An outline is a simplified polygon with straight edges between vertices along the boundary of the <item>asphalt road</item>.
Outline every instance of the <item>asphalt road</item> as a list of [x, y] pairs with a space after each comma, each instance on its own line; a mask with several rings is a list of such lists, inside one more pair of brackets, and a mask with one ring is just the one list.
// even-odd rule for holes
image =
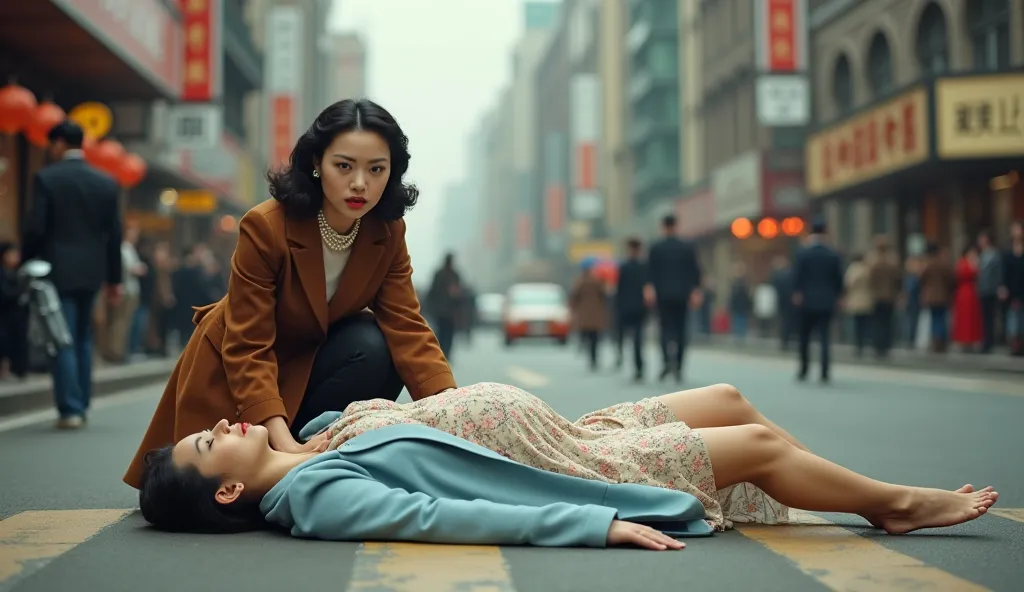
[[[838, 365], [831, 387], [794, 383], [792, 362], [725, 352], [694, 352], [690, 356], [687, 387], [723, 382], [735, 383], [763, 412], [822, 455], [878, 479], [952, 489], [964, 484], [995, 485], [1001, 495], [998, 511], [961, 527], [891, 538], [869, 529], [857, 517], [804, 515], [805, 526], [745, 527], [707, 539], [691, 540], [684, 552], [664, 553], [616, 549], [608, 550], [466, 547], [308, 542], [268, 533], [227, 536], [180, 536], [151, 532], [137, 513], [134, 492], [119, 481], [154, 407], [159, 387], [129, 391], [99, 402], [85, 431], [65, 434], [52, 429], [49, 415], [0, 419], [0, 592], [247, 589], [274, 590], [525, 592], [710, 589], [717, 590], [1019, 590], [1024, 571], [1024, 435], [1024, 380], [1003, 377], [983, 378]], [[672, 384], [631, 384], [623, 373], [606, 370], [591, 375], [574, 347], [524, 344], [505, 351], [492, 336], [481, 336], [453, 356], [458, 382], [505, 381], [534, 392], [570, 418], [612, 403], [678, 390]]]

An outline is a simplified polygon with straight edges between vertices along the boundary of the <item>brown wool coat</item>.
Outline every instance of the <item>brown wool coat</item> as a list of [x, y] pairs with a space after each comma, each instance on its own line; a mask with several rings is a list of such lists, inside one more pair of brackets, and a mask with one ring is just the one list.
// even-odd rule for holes
[[176, 442], [187, 435], [212, 427], [221, 418], [258, 425], [275, 416], [282, 416], [290, 423], [301, 403], [315, 355], [330, 323], [368, 308], [374, 313], [389, 346], [396, 367], [414, 401], [456, 386], [451, 369], [422, 316], [411, 278], [412, 269], [406, 245], [404, 220], [385, 222], [371, 215], [365, 217], [334, 297], [328, 302], [321, 240], [317, 220], [286, 218], [280, 204], [270, 199], [249, 211], [240, 221], [238, 243], [232, 260], [228, 294], [219, 302], [197, 309], [193, 319], [197, 327], [176, 365], [141, 444], [123, 479], [129, 486], [139, 487], [145, 452]]

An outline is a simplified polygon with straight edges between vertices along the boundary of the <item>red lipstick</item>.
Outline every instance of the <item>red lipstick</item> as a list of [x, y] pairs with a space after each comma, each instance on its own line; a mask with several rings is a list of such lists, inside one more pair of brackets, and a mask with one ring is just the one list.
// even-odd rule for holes
[[246, 434], [249, 426], [249, 424], [244, 422], [240, 424], [240, 426], [241, 432], [243, 436]]

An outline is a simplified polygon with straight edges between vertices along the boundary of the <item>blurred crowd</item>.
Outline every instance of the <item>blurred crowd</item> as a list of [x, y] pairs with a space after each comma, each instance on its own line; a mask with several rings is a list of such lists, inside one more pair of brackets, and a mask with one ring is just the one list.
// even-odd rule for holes
[[[169, 241], [142, 236], [137, 225], [129, 223], [125, 226], [121, 251], [123, 269], [122, 296], [116, 300], [97, 298], [93, 314], [96, 357], [109, 365], [124, 364], [149, 358], [177, 356], [192, 333], [192, 307], [216, 302], [226, 293], [227, 281], [223, 263], [206, 243], [194, 243], [178, 253], [174, 252]], [[0, 275], [0, 378], [24, 378], [29, 372], [48, 372], [48, 362], [44, 352], [33, 351], [28, 344], [29, 318], [28, 309], [20, 300], [16, 272], [22, 262], [19, 245], [4, 242], [0, 247], [2, 266]]]

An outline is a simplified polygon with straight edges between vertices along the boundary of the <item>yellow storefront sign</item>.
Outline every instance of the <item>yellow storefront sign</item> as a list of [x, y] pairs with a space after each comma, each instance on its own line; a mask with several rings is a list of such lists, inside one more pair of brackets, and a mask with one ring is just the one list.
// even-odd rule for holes
[[837, 125], [812, 135], [807, 143], [805, 155], [805, 170], [808, 194], [817, 197], [862, 183], [925, 161], [929, 154], [929, 112], [926, 90], [918, 87]]
[[178, 197], [175, 206], [177, 212], [183, 214], [208, 214], [214, 212], [217, 206], [217, 197], [213, 192], [205, 190], [184, 190], [178, 192]]
[[569, 247], [568, 257], [571, 262], [578, 263], [589, 257], [595, 257], [603, 259], [611, 259], [615, 257], [615, 248], [612, 242], [608, 241], [581, 241], [571, 243]]
[[78, 105], [72, 109], [68, 115], [68, 119], [78, 124], [83, 130], [84, 135], [90, 139], [97, 140], [106, 136], [112, 125], [112, 113], [109, 107], [104, 104], [96, 102], [86, 102]]
[[1011, 157], [1024, 155], [1024, 74], [946, 78], [936, 82], [936, 120], [938, 157], [946, 159], [959, 158]]
[[235, 197], [238, 202], [248, 206], [254, 205], [256, 200], [254, 179], [255, 175], [255, 170], [251, 159], [245, 152], [240, 150], [237, 154], [236, 169], [236, 178], [234, 186], [236, 194]]

